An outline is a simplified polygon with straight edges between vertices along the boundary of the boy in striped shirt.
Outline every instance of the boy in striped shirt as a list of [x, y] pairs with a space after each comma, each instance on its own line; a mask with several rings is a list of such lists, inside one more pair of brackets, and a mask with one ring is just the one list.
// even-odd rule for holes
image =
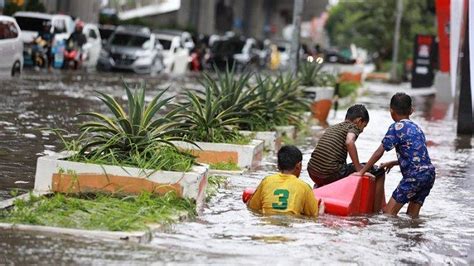
[[[307, 169], [310, 177], [315, 183], [315, 187], [320, 187], [331, 183], [346, 177], [362, 169], [364, 165], [359, 162], [358, 154], [355, 142], [369, 122], [369, 115], [367, 110], [364, 105], [357, 104], [350, 107], [347, 111], [345, 121], [330, 127], [323, 134], [312, 154]], [[378, 212], [382, 206], [382, 199], [384, 196], [384, 181], [385, 177], [383, 169], [379, 169], [375, 166], [368, 170], [370, 176], [376, 176], [376, 188], [374, 206], [374, 211]], [[353, 163], [348, 164], [346, 160], [348, 153]]]

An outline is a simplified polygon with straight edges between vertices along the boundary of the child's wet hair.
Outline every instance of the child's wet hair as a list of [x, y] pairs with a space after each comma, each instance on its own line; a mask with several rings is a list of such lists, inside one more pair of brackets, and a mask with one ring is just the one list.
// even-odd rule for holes
[[396, 114], [401, 115], [410, 115], [412, 108], [412, 100], [410, 96], [404, 93], [399, 92], [392, 96], [390, 103], [390, 107]]
[[347, 111], [345, 119], [348, 120], [353, 121], [359, 118], [364, 122], [369, 122], [369, 114], [365, 106], [361, 104], [356, 104], [352, 106], [347, 110]]
[[300, 162], [302, 161], [302, 154], [300, 150], [295, 146], [291, 145], [283, 145], [278, 152], [277, 156], [278, 160], [278, 167], [280, 171], [286, 171], [295, 169], [296, 165]]

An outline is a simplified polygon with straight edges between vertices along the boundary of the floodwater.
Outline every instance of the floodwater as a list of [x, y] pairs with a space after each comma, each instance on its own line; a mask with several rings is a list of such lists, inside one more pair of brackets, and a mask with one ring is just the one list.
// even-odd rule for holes
[[[456, 137], [452, 106], [436, 102], [435, 96], [414, 96], [416, 110], [412, 119], [424, 128], [429, 145], [429, 152], [437, 172], [436, 182], [422, 209], [420, 218], [413, 220], [402, 214], [397, 218], [379, 215], [344, 218], [324, 214], [317, 220], [289, 217], [265, 217], [249, 212], [241, 201], [241, 192], [246, 187], [256, 186], [261, 178], [275, 170], [275, 159], [270, 155], [259, 170], [240, 176], [232, 176], [227, 184], [207, 205], [197, 220], [176, 224], [164, 232], [157, 233], [150, 244], [137, 244], [8, 231], [0, 231], [0, 263], [31, 263], [52, 264], [63, 263], [88, 264], [92, 263], [189, 264], [343, 264], [474, 264], [474, 176], [472, 138]], [[79, 121], [75, 114], [86, 111], [100, 111], [101, 107], [94, 94], [95, 89], [118, 96], [123, 95], [119, 74], [101, 74], [52, 76], [31, 74], [20, 80], [0, 81], [0, 199], [9, 198], [12, 190], [27, 191], [33, 187], [36, 157], [50, 152], [59, 151], [61, 144], [49, 129], [61, 127], [75, 133], [75, 126]], [[391, 94], [401, 88], [368, 83], [368, 90], [356, 101], [367, 105], [371, 118], [368, 126], [358, 139], [357, 144], [361, 160], [366, 161], [379, 144], [387, 128], [392, 122], [388, 112], [388, 104]], [[171, 86], [171, 94], [196, 83], [193, 78], [177, 79], [160, 77], [146, 80], [150, 96], [159, 87]], [[388, 198], [400, 179], [400, 171], [394, 168], [386, 177], [386, 194]], [[316, 134], [300, 144], [306, 165], [317, 138]], [[330, 125], [343, 120], [345, 110], [330, 113]], [[382, 161], [396, 159], [395, 152], [384, 154]], [[142, 78], [126, 76], [126, 81], [135, 81]], [[305, 171], [301, 178], [312, 184]]]

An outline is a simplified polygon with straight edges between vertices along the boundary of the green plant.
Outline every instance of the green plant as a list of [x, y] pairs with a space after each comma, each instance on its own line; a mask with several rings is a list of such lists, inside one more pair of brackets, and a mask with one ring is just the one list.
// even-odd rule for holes
[[302, 119], [301, 117], [303, 112], [309, 110], [309, 102], [304, 98], [302, 89], [299, 85], [299, 81], [292, 76], [280, 74], [275, 78], [257, 76], [257, 84], [254, 96], [258, 101], [259, 104], [251, 117], [253, 119], [253, 123], [249, 123], [250, 130], [256, 131], [263, 130], [273, 130], [275, 126], [293, 124], [298, 124]]
[[336, 76], [327, 72], [322, 71], [323, 65], [322, 63], [312, 62], [305, 62], [300, 65], [299, 69], [299, 73], [300, 84], [304, 86], [321, 86], [334, 87], [336, 83]]
[[227, 66], [223, 72], [216, 68], [214, 68], [217, 76], [216, 80], [208, 74], [203, 74], [203, 78], [201, 84], [205, 87], [210, 89], [213, 98], [222, 99], [223, 95], [227, 97], [222, 101], [221, 110], [230, 109], [234, 110], [239, 115], [247, 121], [239, 123], [239, 128], [246, 130], [253, 128], [251, 124], [258, 123], [256, 124], [262, 123], [262, 118], [258, 116], [259, 113], [262, 108], [262, 100], [255, 96], [257, 88], [249, 85], [249, 81], [252, 76], [252, 73], [237, 74], [234, 67], [230, 68]]
[[[82, 133], [78, 138], [68, 142], [61, 137], [67, 149], [77, 151], [69, 160], [120, 165], [126, 165], [159, 170], [174, 170], [185, 171], [190, 168], [194, 160], [191, 156], [178, 151], [170, 141], [177, 140], [183, 140], [178, 133], [183, 132], [178, 126], [178, 113], [181, 108], [175, 107], [165, 113], [173, 97], [163, 98], [164, 90], [154, 97], [149, 104], [145, 104], [145, 88], [143, 84], [133, 93], [126, 83], [124, 84], [127, 96], [128, 114], [112, 96], [99, 92], [99, 98], [106, 106], [112, 115], [110, 116], [95, 112], [82, 113], [81, 115], [95, 119], [84, 123], [80, 127]], [[165, 114], [158, 114], [161, 110]]]
[[228, 178], [229, 177], [225, 176], [212, 175], [208, 177], [208, 184], [206, 190], [206, 201], [208, 201], [214, 196], [217, 194], [219, 188], [221, 188], [228, 182]]
[[222, 170], [237, 171], [242, 169], [234, 162], [230, 161], [227, 162], [219, 162], [210, 164], [210, 167], [211, 169]]
[[135, 196], [117, 197], [112, 195], [98, 194], [99, 195], [83, 194], [74, 196], [57, 193], [50, 197], [44, 196], [34, 196], [30, 194], [29, 199], [15, 201], [13, 208], [0, 211], [0, 221], [12, 223], [40, 225], [95, 230], [124, 231], [146, 230], [148, 224], [167, 224], [177, 220], [176, 213], [184, 213], [191, 217], [195, 215], [195, 205], [191, 200], [178, 198], [174, 193], [170, 192], [163, 196], [156, 196], [150, 193], [144, 193]]
[[338, 96], [342, 98], [349, 96], [351, 94], [356, 91], [360, 86], [360, 84], [356, 82], [341, 82], [339, 85]]
[[186, 108], [182, 110], [179, 117], [183, 120], [179, 123], [183, 130], [179, 133], [182, 137], [193, 141], [216, 142], [230, 142], [242, 138], [237, 131], [237, 124], [245, 122], [244, 115], [233, 106], [227, 108], [223, 108], [223, 104], [227, 101], [228, 95], [217, 97], [214, 96], [210, 87], [205, 87], [204, 94], [191, 91], [186, 92], [187, 97], [183, 103]]

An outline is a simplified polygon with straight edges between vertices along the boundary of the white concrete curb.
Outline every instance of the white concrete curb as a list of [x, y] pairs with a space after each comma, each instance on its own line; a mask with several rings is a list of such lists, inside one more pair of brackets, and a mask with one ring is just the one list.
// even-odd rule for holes
[[[221, 156], [222, 153], [235, 153], [237, 156], [237, 161], [236, 163], [239, 167], [249, 169], [258, 166], [263, 157], [264, 141], [260, 140], [252, 140], [250, 144], [244, 145], [221, 143], [195, 142], [199, 147], [199, 148], [189, 143], [180, 141], [174, 141], [173, 144], [177, 147], [181, 149], [199, 152], [201, 151], [210, 152], [208, 153], [216, 152], [216, 156]], [[224, 156], [220, 162], [226, 162], [229, 160], [226, 158]], [[204, 163], [213, 163], [211, 162], [201, 161]]]
[[127, 177], [135, 179], [146, 179], [152, 182], [163, 184], [180, 184], [183, 190], [183, 197], [190, 198], [196, 200], [198, 211], [202, 206], [205, 195], [205, 189], [207, 185], [208, 166], [193, 166], [192, 171], [188, 172], [157, 171], [128, 167], [82, 163], [60, 160], [68, 156], [64, 154], [56, 154], [58, 155], [43, 156], [38, 158], [35, 179], [34, 191], [38, 193], [47, 193], [52, 192], [53, 182], [53, 174], [58, 174], [61, 172], [72, 172], [76, 174], [84, 174], [111, 175]]
[[281, 135], [279, 132], [275, 131], [247, 131], [241, 130], [243, 131], [239, 131], [239, 133], [245, 136], [250, 136], [258, 140], [263, 140], [264, 142], [264, 148], [270, 151], [278, 151], [281, 145]]

